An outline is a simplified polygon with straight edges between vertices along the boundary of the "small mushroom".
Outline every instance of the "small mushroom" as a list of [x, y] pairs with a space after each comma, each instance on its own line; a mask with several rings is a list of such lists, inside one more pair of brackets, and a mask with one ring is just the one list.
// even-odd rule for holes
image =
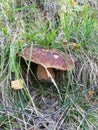
[[[67, 54], [62, 54], [56, 50], [54, 49], [46, 49], [35, 47], [32, 48], [32, 51], [30, 47], [28, 47], [24, 49], [22, 53], [21, 51], [19, 54], [19, 56], [21, 56], [26, 60], [30, 60], [35, 63], [38, 64], [37, 71], [37, 77], [40, 81], [41, 80], [51, 81], [51, 77], [54, 78], [55, 78], [55, 74], [53, 70], [53, 69], [64, 70], [62, 71], [69, 70], [70, 70], [74, 68], [74, 62], [72, 58]], [[48, 71], [51, 76], [48, 75], [47, 71]]]

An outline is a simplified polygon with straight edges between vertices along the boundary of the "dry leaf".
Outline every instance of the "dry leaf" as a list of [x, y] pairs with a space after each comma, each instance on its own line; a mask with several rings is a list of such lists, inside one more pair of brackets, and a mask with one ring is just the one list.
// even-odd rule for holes
[[75, 49], [80, 49], [80, 45], [76, 43], [72, 43], [72, 47]]
[[65, 41], [61, 43], [63, 48], [66, 50], [67, 48], [68, 50], [68, 44], [70, 44], [66, 41]]
[[23, 87], [23, 83], [25, 82], [21, 79], [19, 79], [17, 80], [11, 81], [11, 87], [16, 90], [24, 88]]
[[94, 95], [95, 91], [93, 90], [89, 90], [88, 93], [90, 99], [92, 99]]
[[64, 45], [68, 45], [68, 41], [64, 41], [63, 44]]
[[78, 3], [74, 1], [76, 0], [72, 0], [72, 6], [76, 6], [77, 4]]

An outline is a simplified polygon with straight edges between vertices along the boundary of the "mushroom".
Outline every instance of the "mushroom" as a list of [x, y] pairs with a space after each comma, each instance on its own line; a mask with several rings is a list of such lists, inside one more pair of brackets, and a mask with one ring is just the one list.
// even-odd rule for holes
[[[50, 82], [51, 82], [51, 77], [49, 76], [48, 75], [45, 68], [41, 65], [38, 65], [37, 70], [37, 76], [38, 80], [44, 80]], [[47, 70], [51, 75], [53, 79], [55, 78], [55, 74], [52, 68], [48, 68]]]
[[55, 74], [53, 70], [54, 69], [66, 71], [64, 70], [70, 70], [74, 68], [74, 62], [72, 58], [67, 54], [62, 54], [56, 50], [54, 49], [46, 49], [35, 47], [32, 48], [32, 51], [30, 47], [28, 47], [26, 48], [21, 52], [20, 51], [19, 56], [22, 56], [24, 59], [29, 60], [30, 60], [35, 63], [38, 64], [37, 71], [37, 76], [38, 80], [44, 80], [52, 82], [51, 81], [51, 76], [54, 80], [55, 77]]

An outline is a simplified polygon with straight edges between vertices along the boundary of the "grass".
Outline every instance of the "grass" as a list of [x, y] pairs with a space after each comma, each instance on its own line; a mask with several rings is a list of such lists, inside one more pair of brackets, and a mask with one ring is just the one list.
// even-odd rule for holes
[[[48, 129], [59, 129], [61, 128], [67, 130], [98, 130], [98, 88], [98, 48], [98, 26], [97, 11], [93, 7], [89, 7], [86, 3], [82, 6], [76, 5], [72, 5], [71, 1], [67, 1], [61, 0], [58, 4], [51, 3], [46, 4], [45, 8], [49, 10], [53, 10], [52, 15], [47, 12], [47, 17], [36, 4], [27, 2], [29, 1], [17, 1], [19, 2], [11, 1], [4, 0], [0, 2], [0, 68], [0, 129], [7, 130], [13, 130], [17, 129], [22, 130], [32, 128], [44, 129], [44, 127]], [[51, 83], [41, 82], [37, 80], [36, 75], [32, 71], [32, 66], [31, 62], [22, 61], [18, 56], [19, 51], [21, 51], [27, 46], [32, 46], [35, 45], [45, 48], [55, 48], [60, 51], [67, 52], [74, 58], [75, 62], [75, 69], [71, 72], [58, 72], [58, 76], [55, 82], [57, 88], [55, 88], [55, 85]], [[20, 78], [24, 80], [24, 89], [15, 91], [11, 87], [11, 81]], [[80, 46], [79, 50], [73, 47], [73, 42]], [[93, 95], [88, 95], [91, 90], [93, 91]], [[67, 45], [63, 44], [67, 40]], [[57, 8], [60, 3], [60, 9]], [[60, 94], [62, 99], [60, 99]], [[54, 119], [54, 114], [56, 116]], [[52, 124], [50, 123], [52, 120]]]

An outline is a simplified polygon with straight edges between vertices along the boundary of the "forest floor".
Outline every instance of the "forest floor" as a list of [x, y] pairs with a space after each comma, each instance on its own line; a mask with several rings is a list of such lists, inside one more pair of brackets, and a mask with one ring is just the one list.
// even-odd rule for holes
[[[82, 5], [81, 5], [73, 0], [66, 1], [62, 0], [59, 3], [55, 0], [52, 2], [47, 1], [41, 3], [40, 1], [34, 2], [26, 0], [16, 1], [12, 0], [10, 1], [6, 0], [2, 0], [0, 3], [0, 130], [98, 130], [98, 10], [93, 7], [88, 5], [86, 2]], [[19, 56], [19, 52], [24, 50], [28, 46], [32, 48], [35, 46], [46, 49], [52, 49], [56, 50], [61, 53], [69, 55], [74, 61], [75, 66], [73, 70], [64, 72], [65, 71], [59, 71], [55, 69], [54, 70], [56, 77], [52, 82], [43, 81], [39, 81], [36, 73], [36, 69], [37, 65], [25, 60]], [[22, 88], [20, 84], [21, 89], [18, 89], [12, 88], [13, 81], [15, 81], [14, 86], [17, 88], [21, 78], [22, 84]]]

